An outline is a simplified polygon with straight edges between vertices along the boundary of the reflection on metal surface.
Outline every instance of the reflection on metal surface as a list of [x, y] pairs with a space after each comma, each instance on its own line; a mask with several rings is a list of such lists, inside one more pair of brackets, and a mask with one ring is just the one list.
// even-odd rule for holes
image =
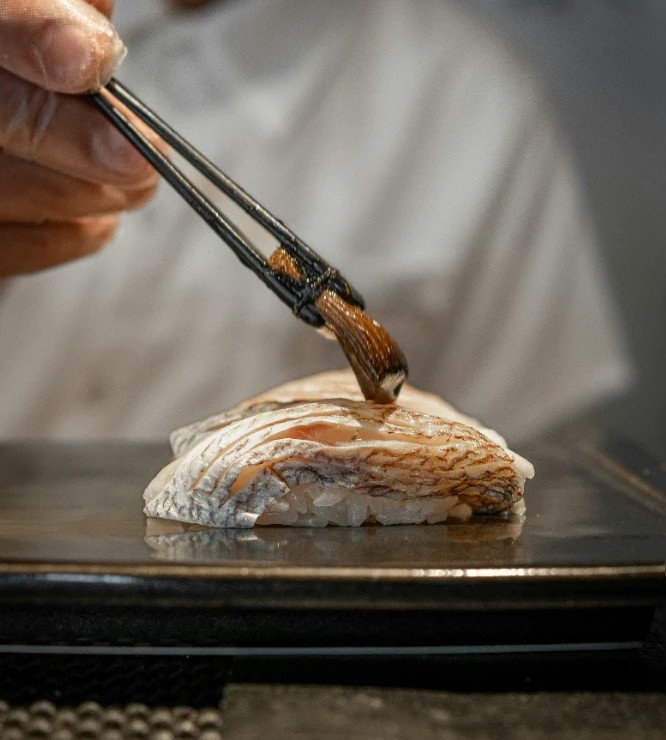
[[[642, 495], [645, 504], [661, 513], [666, 513], [666, 490], [658, 485], [656, 481], [646, 480], [646, 475], [657, 473], [656, 477], [662, 482], [665, 478], [666, 464], [663, 463], [657, 467], [655, 461], [650, 461], [650, 466], [645, 468], [642, 475], [635, 471], [629, 469], [619, 461], [610, 456], [602, 447], [601, 440], [592, 438], [579, 443], [578, 449], [598, 467], [598, 472], [605, 475], [606, 479], [612, 482], [625, 484], [629, 492]], [[619, 447], [620, 443], [615, 439], [613, 446], [615, 448]]]
[[378, 553], [390, 554], [390, 561], [414, 564], [414, 554], [419, 553], [422, 564], [450, 561], [457, 545], [483, 545], [486, 549], [495, 548], [498, 561], [509, 562], [519, 560], [518, 540], [523, 526], [524, 516], [514, 515], [453, 524], [395, 526], [391, 527], [370, 526], [355, 528], [337, 528], [317, 529], [278, 527], [258, 527], [250, 530], [230, 529], [213, 529], [191, 524], [147, 518], [145, 542], [154, 552], [156, 559], [184, 563], [192, 562], [205, 563], [210, 562], [269, 561], [276, 564], [294, 563], [329, 565], [345, 562], [350, 551], [354, 552], [358, 565], [368, 565], [376, 562]]

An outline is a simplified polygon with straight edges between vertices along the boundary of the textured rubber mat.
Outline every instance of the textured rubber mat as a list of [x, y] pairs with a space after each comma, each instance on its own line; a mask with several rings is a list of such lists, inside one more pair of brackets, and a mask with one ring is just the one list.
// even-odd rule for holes
[[225, 659], [210, 657], [169, 657], [73, 655], [30, 655], [10, 654], [0, 656], [0, 699], [11, 704], [27, 705], [40, 700], [50, 701], [57, 705], [72, 705], [94, 702], [104, 705], [145, 704], [149, 706], [169, 706], [184, 705], [192, 707], [218, 706], [224, 686], [229, 679], [231, 663]]
[[91, 701], [72, 706], [58, 706], [48, 701], [40, 701], [27, 705], [10, 707], [6, 702], [0, 700], [0, 740], [21, 740], [25, 738], [51, 738], [55, 740], [73, 740], [77, 738], [100, 738], [104, 740], [121, 740], [125, 738], [150, 738], [154, 740], [168, 740], [172, 738], [182, 738], [208, 740], [218, 740], [222, 738], [222, 716], [219, 709], [212, 707], [197, 709], [185, 706], [169, 707], [149, 707], [141, 703], [105, 706]]

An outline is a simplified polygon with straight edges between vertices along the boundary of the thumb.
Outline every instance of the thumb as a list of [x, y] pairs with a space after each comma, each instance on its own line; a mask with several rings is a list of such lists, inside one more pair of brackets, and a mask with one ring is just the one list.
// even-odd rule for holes
[[[98, 89], [106, 83], [125, 56], [126, 49], [113, 25], [96, 7], [82, 0], [0, 0], [0, 67], [26, 80], [46, 89], [64, 93], [82, 93]], [[95, 2], [101, 8], [106, 10], [104, 2]]]

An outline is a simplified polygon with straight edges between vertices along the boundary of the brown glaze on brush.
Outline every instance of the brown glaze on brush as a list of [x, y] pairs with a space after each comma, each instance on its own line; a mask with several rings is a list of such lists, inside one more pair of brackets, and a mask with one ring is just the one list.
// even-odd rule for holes
[[[314, 300], [314, 306], [324, 320], [326, 327], [334, 333], [352, 368], [366, 400], [384, 404], [395, 402], [408, 373], [408, 366], [405, 356], [392, 338], [380, 324], [371, 318], [360, 308], [348, 303], [334, 291], [324, 288]], [[269, 266], [277, 272], [298, 280], [303, 279], [301, 272], [292, 257], [283, 248], [277, 248], [268, 259]]]

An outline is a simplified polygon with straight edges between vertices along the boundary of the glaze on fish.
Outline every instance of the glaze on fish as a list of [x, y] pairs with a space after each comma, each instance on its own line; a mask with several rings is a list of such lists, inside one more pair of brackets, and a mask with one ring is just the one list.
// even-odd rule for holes
[[176, 459], [151, 482], [144, 495], [146, 515], [219, 527], [247, 527], [276, 524], [311, 526], [437, 522], [452, 518], [467, 518], [474, 512], [495, 513], [508, 511], [521, 502], [525, 479], [533, 476], [532, 464], [509, 450], [497, 433], [482, 429], [477, 421], [460, 414], [437, 397], [406, 387], [401, 398], [402, 406], [373, 404], [362, 399], [350, 371], [326, 373], [286, 384], [206, 420], [173, 432], [171, 441]]

